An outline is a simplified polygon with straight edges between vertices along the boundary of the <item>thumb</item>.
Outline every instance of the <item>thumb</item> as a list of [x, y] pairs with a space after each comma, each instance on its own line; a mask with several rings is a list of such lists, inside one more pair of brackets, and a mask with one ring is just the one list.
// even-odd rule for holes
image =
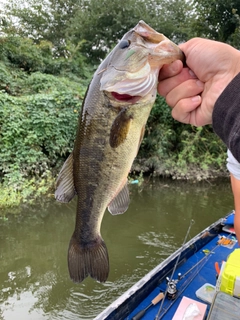
[[167, 78], [172, 77], [176, 75], [182, 71], [183, 65], [182, 61], [178, 60], [176, 60], [170, 64], [162, 65], [164, 66], [160, 69], [159, 76], [159, 81], [163, 80]]

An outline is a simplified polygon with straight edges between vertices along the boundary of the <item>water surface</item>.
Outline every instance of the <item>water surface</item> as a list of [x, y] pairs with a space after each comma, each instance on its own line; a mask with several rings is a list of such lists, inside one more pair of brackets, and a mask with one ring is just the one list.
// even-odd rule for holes
[[10, 210], [4, 212], [5, 217], [0, 219], [0, 320], [26, 320], [55, 319], [78, 320], [92, 319], [114, 300], [154, 267], [178, 248], [182, 243], [192, 218], [195, 222], [190, 232], [190, 238], [227, 213], [233, 208], [233, 200], [229, 182], [197, 184], [182, 183], [163, 180], [153, 182], [149, 180], [141, 186], [134, 185], [130, 186], [131, 202], [129, 209], [124, 215], [112, 216], [106, 211], [102, 225], [102, 235], [108, 247], [110, 260], [110, 274], [107, 282], [103, 284], [98, 283], [88, 278], [81, 284], [75, 284], [70, 281], [67, 268], [67, 252], [69, 241], [74, 228], [76, 200], [69, 204], [60, 204], [47, 199], [30, 207], [19, 208], [18, 212]]

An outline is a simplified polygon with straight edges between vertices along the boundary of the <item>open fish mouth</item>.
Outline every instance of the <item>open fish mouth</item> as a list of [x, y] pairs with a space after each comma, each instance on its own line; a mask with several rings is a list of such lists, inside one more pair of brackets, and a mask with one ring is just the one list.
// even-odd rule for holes
[[111, 97], [116, 101], [123, 102], [125, 102], [129, 104], [134, 104], [142, 98], [141, 96], [134, 96], [127, 94], [123, 94], [116, 92], [110, 92]]
[[129, 101], [134, 98], [134, 97], [128, 94], [122, 94], [115, 92], [113, 92], [111, 93], [113, 97], [117, 100], [124, 101]]

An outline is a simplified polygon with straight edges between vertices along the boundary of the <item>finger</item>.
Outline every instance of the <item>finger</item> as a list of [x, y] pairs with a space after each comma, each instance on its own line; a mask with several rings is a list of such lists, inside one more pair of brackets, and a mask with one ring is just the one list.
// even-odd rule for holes
[[183, 123], [185, 123], [193, 125], [199, 127], [197, 126], [202, 126], [213, 123], [212, 122], [212, 111], [207, 109], [204, 105], [204, 101], [200, 95], [180, 100], [177, 105], [173, 108], [172, 113], [173, 118]]
[[182, 61], [178, 60], [175, 61], [170, 64], [165, 65], [164, 64], [160, 70], [159, 77], [159, 81], [160, 81], [167, 78], [174, 76], [179, 73], [180, 73], [183, 67], [183, 65]]
[[196, 96], [200, 94], [201, 94], [204, 89], [204, 83], [203, 83], [197, 79], [189, 79], [185, 81], [176, 86], [165, 96], [167, 104], [171, 107], [174, 107], [180, 100]]
[[172, 112], [172, 117], [176, 120], [183, 123], [190, 124], [197, 126], [199, 126], [200, 121], [196, 116], [196, 111], [199, 107], [201, 103], [201, 96], [198, 95], [196, 96], [180, 100], [173, 109]]
[[166, 97], [168, 93], [172, 91], [173, 89], [186, 81], [190, 79], [196, 79], [196, 77], [194, 73], [188, 68], [183, 68], [180, 73], [170, 78], [168, 78], [159, 82], [158, 87], [158, 92], [161, 96]]

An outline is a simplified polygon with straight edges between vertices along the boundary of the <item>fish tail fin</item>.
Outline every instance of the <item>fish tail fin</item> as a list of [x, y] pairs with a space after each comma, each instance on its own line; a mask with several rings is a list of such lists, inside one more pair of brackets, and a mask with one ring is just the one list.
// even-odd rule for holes
[[96, 240], [89, 243], [90, 244], [81, 245], [73, 235], [70, 241], [68, 252], [68, 266], [70, 277], [73, 281], [79, 283], [83, 281], [87, 276], [91, 276], [94, 279], [100, 282], [106, 282], [109, 272], [109, 261], [107, 248], [104, 242], [100, 236]]

